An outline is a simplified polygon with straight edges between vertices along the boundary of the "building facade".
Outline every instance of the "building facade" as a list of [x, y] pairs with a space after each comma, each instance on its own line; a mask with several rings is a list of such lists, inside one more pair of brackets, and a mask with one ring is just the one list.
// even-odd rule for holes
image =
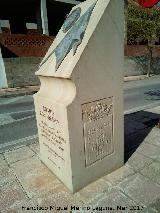
[[[4, 0], [0, 2], [0, 46], [2, 54], [1, 61], [0, 60], [1, 65], [0, 67], [4, 67], [5, 63], [5, 74], [4, 69], [0, 68], [0, 76], [5, 75], [9, 84], [2, 84], [1, 82], [0, 88], [6, 87], [8, 85], [9, 87], [22, 86], [29, 83], [30, 80], [30, 84], [37, 84], [39, 80], [35, 80], [34, 72], [35, 72], [39, 63], [44, 56], [59, 30], [67, 15], [70, 11], [73, 6], [80, 3], [80, 1], [70, 0], [14, 0], [12, 1], [8, 0]], [[27, 76], [31, 76], [25, 83], [24, 81], [27, 77]], [[29, 73], [27, 74], [27, 68]]]

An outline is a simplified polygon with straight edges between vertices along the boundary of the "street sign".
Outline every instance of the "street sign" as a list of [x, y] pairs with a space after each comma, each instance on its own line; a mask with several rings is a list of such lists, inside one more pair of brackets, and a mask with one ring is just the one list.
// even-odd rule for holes
[[150, 8], [157, 4], [160, 0], [138, 0], [139, 4], [143, 7], [148, 8]]

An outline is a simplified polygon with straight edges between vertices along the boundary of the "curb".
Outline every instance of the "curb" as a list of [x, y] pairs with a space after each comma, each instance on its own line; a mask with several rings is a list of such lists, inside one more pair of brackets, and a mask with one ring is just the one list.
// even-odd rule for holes
[[147, 75], [130, 76], [128, 76], [124, 77], [124, 82], [134, 81], [139, 80], [150, 80], [151, 79], [160, 78], [160, 75], [151, 74], [149, 78]]
[[5, 153], [3, 152], [14, 150], [18, 148], [16, 147], [20, 147], [29, 145], [35, 143], [35, 141], [38, 142], [38, 135], [34, 135], [30, 136], [27, 137], [23, 138], [22, 138], [12, 141], [10, 141], [7, 143], [0, 145], [0, 154]]
[[[6, 98], [20, 96], [28, 95], [32, 95], [36, 93], [40, 89], [40, 85], [35, 85], [37, 86], [28, 86], [20, 87], [10, 88], [0, 89], [0, 98]], [[152, 75], [149, 77], [148, 77], [145, 75], [140, 75], [138, 76], [130, 76], [124, 77], [124, 82], [128, 82], [133, 81], [142, 80], [153, 79], [159, 77], [160, 77], [160, 75]]]
[[139, 80], [150, 79], [145, 75], [142, 75], [138, 76], [130, 76], [124, 77], [124, 82], [132, 81]]
[[27, 86], [25, 87], [18, 87], [14, 88], [0, 89], [0, 98], [16, 97], [17, 96], [32, 95], [38, 91], [40, 87], [41, 86]]

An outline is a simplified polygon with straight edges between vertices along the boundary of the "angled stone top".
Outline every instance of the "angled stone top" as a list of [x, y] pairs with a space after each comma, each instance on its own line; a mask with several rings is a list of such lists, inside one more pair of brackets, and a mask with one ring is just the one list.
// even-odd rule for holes
[[111, 0], [89, 0], [78, 5], [73, 8], [62, 26], [56, 38], [41, 63], [39, 69], [36, 73], [36, 75], [45, 76], [65, 78], [70, 78], [73, 70], [85, 48], [97, 25], [104, 12], [110, 1]]

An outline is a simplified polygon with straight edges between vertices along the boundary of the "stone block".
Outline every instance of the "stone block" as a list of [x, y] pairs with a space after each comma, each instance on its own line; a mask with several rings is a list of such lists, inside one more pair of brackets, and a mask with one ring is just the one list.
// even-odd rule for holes
[[37, 142], [35, 143], [34, 143], [30, 145], [29, 144], [29, 148], [37, 154], [39, 155], [40, 150], [39, 149], [39, 143]]
[[134, 169], [134, 171], [137, 171], [142, 169], [152, 163], [153, 161], [152, 159], [144, 156], [136, 152], [135, 153], [131, 155], [131, 156], [127, 162], [128, 165]]
[[147, 136], [146, 135], [145, 141], [149, 141], [148, 142], [154, 138], [154, 137], [159, 135], [160, 133], [160, 129], [159, 129], [155, 127], [154, 128], [153, 127]]
[[160, 186], [160, 163], [158, 162], [154, 162], [148, 166], [140, 171], [140, 173], [149, 178], [153, 181], [159, 184]]
[[29, 213], [28, 212], [32, 213], [36, 213], [38, 211], [33, 209], [35, 209], [38, 207], [36, 206], [35, 205], [31, 200], [27, 199], [25, 200], [18, 203], [17, 202], [5, 209], [0, 213], [23, 213], [21, 212], [25, 213]]
[[4, 157], [5, 155], [5, 158], [9, 164], [19, 161], [23, 159], [29, 158], [35, 155], [35, 154], [32, 150], [25, 146], [23, 147], [21, 147], [21, 148], [6, 152], [5, 151]]
[[145, 208], [140, 212], [143, 213], [159, 213], [156, 209], [152, 208]]
[[8, 183], [1, 187], [0, 194], [0, 212], [7, 212], [6, 208], [7, 210], [10, 206], [11, 207], [15, 206], [19, 204], [19, 205], [27, 199], [23, 191], [22, 190], [21, 186], [15, 181]]
[[41, 159], [62, 182], [74, 193], [98, 178], [115, 170], [123, 165], [124, 161], [123, 124], [123, 100], [122, 96], [123, 88], [123, 23], [123, 5], [122, 1], [110, 0], [91, 0], [79, 4], [73, 8], [43, 60], [37, 73], [41, 82], [41, 87], [39, 92], [34, 96], [40, 144], [40, 151]]
[[151, 208], [156, 209], [156, 212], [159, 213], [160, 211], [160, 195], [155, 201], [154, 200], [150, 206]]
[[0, 163], [3, 159], [4, 161], [4, 157], [3, 154], [0, 154]]
[[12, 169], [11, 169], [6, 165], [4, 165], [0, 164], [0, 187], [2, 187], [2, 186], [12, 182], [17, 179], [16, 178], [16, 177]]
[[160, 148], [152, 145], [151, 144], [143, 143], [142, 145], [138, 147], [137, 152], [141, 153], [143, 155], [152, 159], [158, 159], [158, 158], [160, 155]]
[[[34, 203], [35, 206], [39, 205], [40, 206], [44, 206], [51, 207], [51, 210], [49, 211], [56, 213], [60, 212], [64, 212], [68, 213], [73, 212], [74, 208], [77, 207], [81, 207], [83, 204], [83, 202], [77, 198], [77, 196], [75, 193], [74, 195], [69, 192], [70, 191], [66, 189], [63, 184], [60, 184], [60, 185], [53, 189], [54, 188], [50, 188], [50, 190], [43, 194], [40, 194], [32, 199]], [[78, 211], [76, 212], [81, 212], [79, 211]]]
[[157, 128], [159, 131], [158, 130], [159, 134], [158, 136], [158, 134], [156, 134], [154, 135], [153, 133], [148, 135], [145, 139], [145, 142], [149, 143], [153, 145], [158, 146], [160, 147], [160, 136], [159, 138], [160, 132], [160, 130]]
[[16, 178], [13, 172], [9, 167], [6, 161], [5, 160], [3, 155], [1, 153], [0, 155], [0, 187], [8, 183], [10, 183], [16, 179]]
[[104, 194], [104, 192], [108, 191], [108, 190], [110, 187], [110, 183], [106, 180], [105, 180], [102, 178], [90, 184], [82, 189], [78, 192], [76, 194], [79, 199], [80, 200], [84, 203], [88, 203], [95, 199], [96, 199]]
[[39, 194], [44, 194], [48, 192], [50, 190], [55, 188], [59, 185], [61, 184], [57, 179], [46, 167], [37, 157], [31, 157], [33, 158], [28, 158], [17, 162], [12, 164], [11, 163], [12, 168], [21, 184], [25, 190], [29, 198], [31, 198], [39, 196]]
[[6, 162], [3, 154], [0, 154], [0, 168], [2, 169], [8, 167], [8, 166], [7, 162]]
[[111, 185], [115, 185], [122, 181], [129, 176], [134, 175], [132, 174], [136, 174], [135, 173], [130, 167], [125, 165], [126, 166], [124, 166], [119, 169], [118, 169], [110, 174], [106, 175], [104, 178], [104, 179], [109, 181], [111, 183], [113, 184]]
[[[94, 200], [94, 202], [89, 203], [92, 207], [93, 209], [97, 209], [97, 210], [98, 211], [90, 211], [93, 212], [98, 212], [96, 213], [105, 212], [118, 212], [116, 213], [125, 212], [133, 212], [129, 210], [133, 207], [131, 206], [137, 206], [137, 203], [135, 202], [127, 196], [121, 192], [118, 188], [112, 188], [110, 191], [104, 194], [103, 195], [102, 197], [96, 200]], [[144, 208], [140, 206], [142, 209]], [[100, 209], [98, 210], [98, 207]], [[101, 209], [102, 207], [102, 211]]]
[[145, 110], [145, 111], [150, 112], [154, 114], [157, 114], [157, 117], [159, 115], [160, 107], [160, 106], [157, 106], [157, 107]]
[[147, 206], [151, 204], [152, 204], [152, 202], [158, 198], [160, 194], [160, 186], [147, 178], [139, 174], [134, 174], [136, 175], [130, 176], [123, 181], [118, 185], [124, 193], [137, 202]]

